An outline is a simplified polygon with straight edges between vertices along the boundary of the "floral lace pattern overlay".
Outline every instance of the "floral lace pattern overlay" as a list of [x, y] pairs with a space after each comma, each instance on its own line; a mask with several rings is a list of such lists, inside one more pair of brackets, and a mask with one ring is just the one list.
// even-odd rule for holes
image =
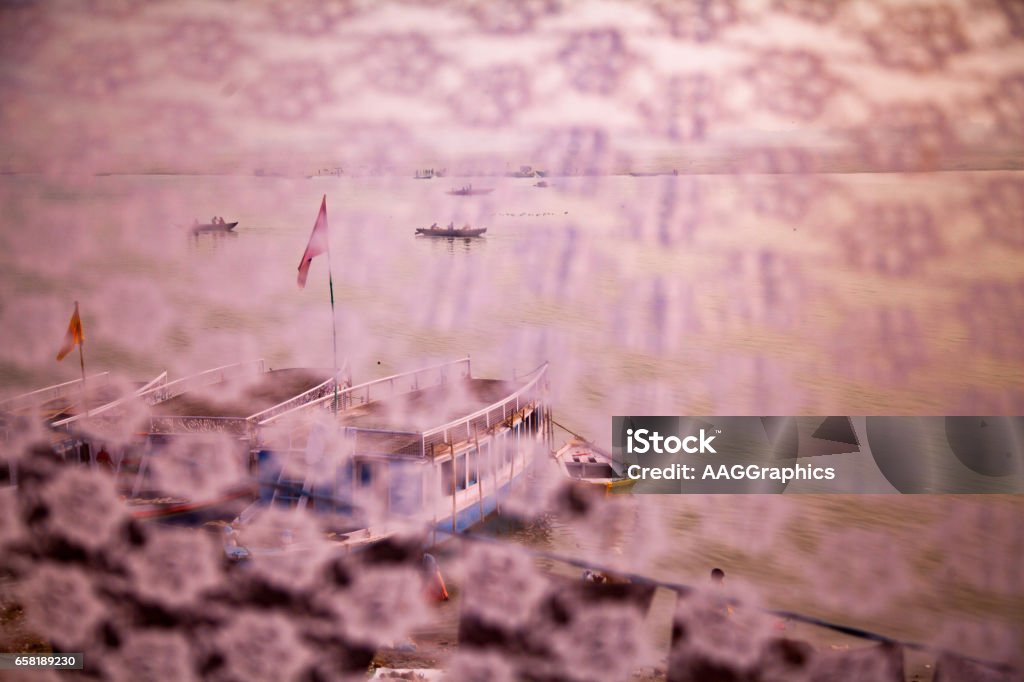
[[[503, 172], [516, 157], [550, 174], [550, 194], [588, 207], [538, 245], [536, 292], [569, 304], [590, 294], [585, 279], [599, 263], [629, 280], [638, 274], [620, 258], [667, 254], [688, 264], [686, 285], [652, 272], [610, 306], [609, 325], [655, 319], [652, 335], [641, 343], [620, 328], [603, 340], [616, 351], [685, 356], [690, 366], [711, 367], [700, 355], [765, 333], [816, 349], [799, 358], [764, 349], [787, 395], [805, 392], [801, 377], [826, 372], [836, 382], [827, 391], [813, 390], [796, 408], [814, 413], [848, 409], [878, 413], [915, 406], [926, 392], [930, 412], [1021, 412], [1018, 335], [1024, 312], [1024, 270], [1014, 265], [1024, 247], [1024, 182], [1018, 176], [1024, 148], [1024, 17], [1018, 3], [1000, 0], [922, 2], [673, 0], [606, 2], [433, 0], [428, 2], [177, 3], [138, 0], [96, 1], [85, 4], [4, 3], [0, 8], [0, 123], [13, 134], [4, 141], [4, 167], [60, 176], [141, 168], [234, 173], [270, 163], [285, 174], [309, 173], [312, 159], [330, 159], [347, 174], [409, 177], [416, 163], [449, 168], [449, 174]], [[719, 376], [696, 377], [693, 411], [775, 410], [765, 394], [717, 405]], [[664, 173], [631, 189], [610, 191], [601, 175]], [[427, 321], [447, 329], [486, 301], [463, 300], [451, 313]], [[871, 402], [856, 402], [870, 384], [876, 387]]]

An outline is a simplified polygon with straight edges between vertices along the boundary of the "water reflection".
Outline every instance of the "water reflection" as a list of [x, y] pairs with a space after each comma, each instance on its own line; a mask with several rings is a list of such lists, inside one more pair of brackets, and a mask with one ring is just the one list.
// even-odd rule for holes
[[231, 241], [238, 239], [240, 235], [232, 231], [219, 232], [208, 232], [198, 233], [190, 232], [188, 236], [189, 250], [196, 253], [214, 253], [224, 250]]
[[480, 237], [464, 237], [466, 238], [455, 237], [417, 236], [417, 241], [429, 243], [429, 248], [431, 253], [447, 253], [453, 255], [457, 253], [469, 253], [474, 251], [478, 252], [486, 250], [487, 238], [482, 236]]

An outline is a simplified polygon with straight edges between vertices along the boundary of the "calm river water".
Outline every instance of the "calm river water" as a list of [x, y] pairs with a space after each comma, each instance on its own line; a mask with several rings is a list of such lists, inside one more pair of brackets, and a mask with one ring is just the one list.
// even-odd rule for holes
[[[356, 382], [468, 354], [478, 376], [506, 376], [551, 360], [557, 420], [607, 445], [613, 414], [1019, 414], [1024, 410], [1022, 322], [1024, 318], [1024, 265], [1019, 218], [998, 201], [1000, 183], [1020, 179], [1014, 173], [943, 173], [922, 175], [694, 176], [548, 178], [549, 188], [534, 187], [535, 178], [302, 178], [206, 176], [0, 177], [0, 290], [0, 386], [5, 394], [76, 377], [77, 364], [53, 362], [75, 299], [81, 303], [89, 371], [112, 370], [138, 380], [167, 369], [172, 376], [259, 356], [273, 366], [331, 366], [331, 325], [326, 258], [315, 259], [306, 289], [295, 286], [296, 269], [323, 195], [327, 195], [339, 354], [351, 362]], [[531, 543], [569, 553], [597, 551], [665, 579], [700, 582], [716, 564], [738, 583], [749, 583], [765, 602], [917, 640], [957, 643], [959, 650], [995, 656], [1024, 647], [1024, 504], [1012, 497], [786, 495], [777, 497], [649, 497], [624, 501], [625, 513], [639, 514], [641, 532], [610, 549], [591, 534], [556, 523], [527, 533]], [[488, 227], [486, 238], [469, 241], [414, 237], [414, 229], [435, 222]], [[216, 214], [240, 222], [235, 234], [189, 236], [186, 226]], [[475, 197], [450, 196], [446, 191], [468, 183], [495, 191]]]

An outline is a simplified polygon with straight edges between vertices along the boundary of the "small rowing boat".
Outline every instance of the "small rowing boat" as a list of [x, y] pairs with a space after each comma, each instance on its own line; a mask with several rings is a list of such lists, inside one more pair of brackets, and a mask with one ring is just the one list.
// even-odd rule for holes
[[199, 224], [193, 224], [191, 228], [192, 234], [210, 233], [217, 232], [230, 232], [237, 226], [238, 221], [232, 222]]
[[477, 237], [485, 234], [488, 228], [469, 228], [471, 227], [455, 228], [451, 226], [445, 228], [432, 226], [425, 228], [416, 228], [416, 235], [453, 238], [462, 238]]
[[579, 438], [574, 438], [568, 442], [553, 455], [556, 462], [566, 476], [573, 480], [603, 486], [607, 489], [622, 492], [627, 490], [636, 482], [626, 476], [622, 463], [615, 460], [610, 454], [591, 443]]

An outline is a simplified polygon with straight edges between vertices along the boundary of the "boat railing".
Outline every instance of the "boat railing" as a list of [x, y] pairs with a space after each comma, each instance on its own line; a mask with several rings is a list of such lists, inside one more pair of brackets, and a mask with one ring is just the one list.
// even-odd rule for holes
[[347, 360], [341, 368], [336, 371], [334, 375], [322, 383], [302, 393], [246, 418], [255, 426], [266, 426], [285, 413], [290, 413], [296, 409], [301, 408], [322, 398], [333, 396], [335, 389], [340, 377], [346, 376], [350, 370]]
[[470, 440], [477, 434], [486, 432], [517, 414], [522, 408], [533, 402], [533, 394], [543, 387], [546, 379], [549, 363], [546, 362], [525, 376], [526, 382], [512, 394], [501, 400], [473, 413], [434, 428], [421, 432], [421, 452], [425, 456], [438, 445]]
[[[82, 390], [83, 379], [76, 379], [71, 381], [65, 382], [40, 389], [27, 393], [0, 400], [0, 411], [13, 412], [23, 409], [41, 405], [60, 398], [69, 396], [76, 397], [76, 393]], [[85, 382], [86, 387], [91, 388], [108, 384], [110, 380], [109, 371], [86, 377]]]
[[[370, 381], [350, 387], [338, 392], [337, 399], [337, 410], [342, 411], [410, 392], [443, 385], [452, 380], [463, 380], [471, 378], [471, 366], [470, 357], [458, 360], [431, 366]], [[319, 407], [325, 409], [333, 409], [335, 397], [332, 393], [277, 414], [273, 419], [281, 419], [291, 417], [302, 410]], [[259, 426], [266, 426], [271, 420], [264, 420]]]
[[192, 390], [217, 384], [231, 378], [253, 374], [261, 374], [265, 372], [265, 363], [263, 359], [230, 364], [207, 370], [154, 387], [137, 395], [149, 404], [156, 404], [170, 399]]
[[129, 394], [94, 409], [54, 422], [51, 426], [55, 428], [65, 428], [71, 424], [87, 417], [91, 419], [133, 400], [138, 400], [143, 394], [150, 394], [166, 385], [167, 373], [165, 370], [154, 379]]

